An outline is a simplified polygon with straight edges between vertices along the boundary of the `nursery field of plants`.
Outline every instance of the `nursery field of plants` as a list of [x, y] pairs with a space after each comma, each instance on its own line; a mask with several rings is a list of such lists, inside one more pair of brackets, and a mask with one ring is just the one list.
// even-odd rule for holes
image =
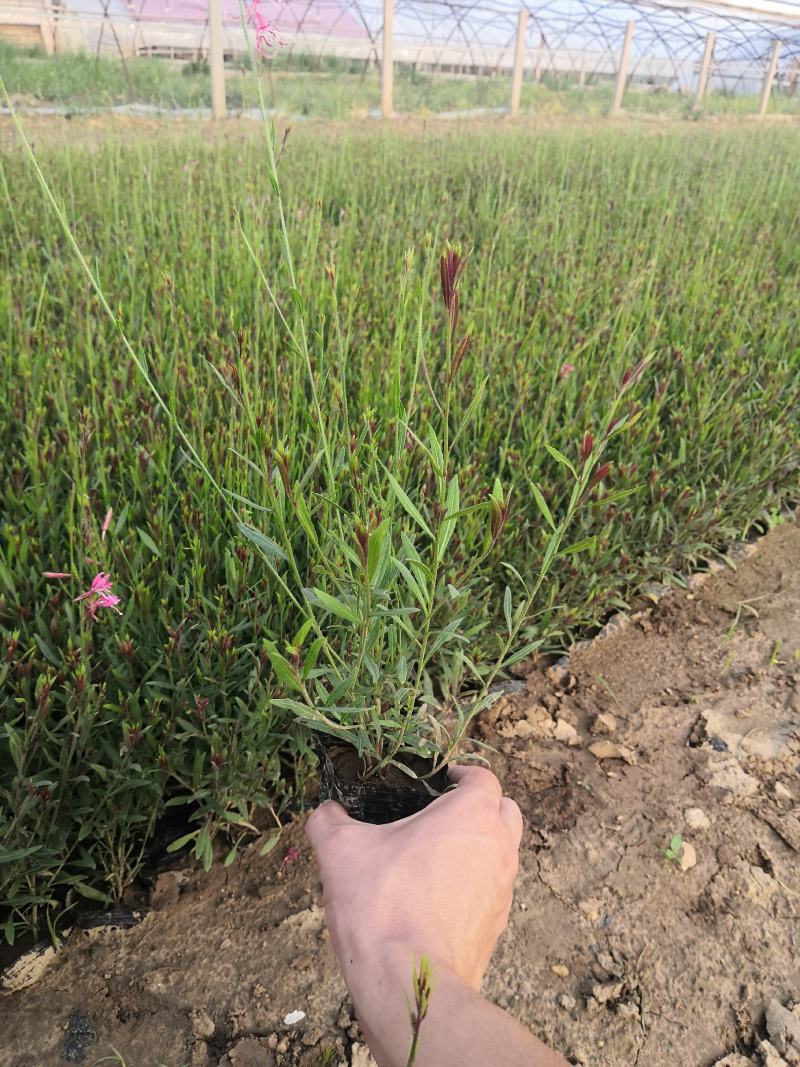
[[[169, 110], [211, 107], [210, 82], [207, 63], [179, 63], [161, 58], [127, 58], [125, 66], [116, 58], [77, 54], [47, 56], [39, 50], [14, 47], [0, 42], [0, 69], [8, 92], [22, 108], [58, 107], [76, 113], [129, 105], [141, 105]], [[378, 113], [382, 99], [378, 71], [365, 69], [363, 62], [275, 53], [260, 74], [266, 107], [294, 119], [305, 117], [338, 120]], [[503, 110], [509, 106], [510, 78], [505, 75], [462, 77], [424, 73], [402, 65], [396, 70], [395, 105], [400, 114], [458, 113], [474, 109]], [[588, 80], [587, 84], [579, 84], [579, 75], [545, 73], [540, 82], [524, 80], [521, 91], [521, 109], [549, 119], [575, 115], [597, 118], [609, 112], [615, 88], [610, 78]], [[634, 83], [626, 91], [625, 108], [629, 113], [662, 118], [699, 117], [692, 93], [654, 90]], [[229, 108], [233, 110], [259, 108], [259, 95], [251, 64], [243, 61], [229, 68], [226, 87]], [[718, 91], [705, 96], [701, 114], [712, 116], [755, 116], [759, 107], [758, 94]], [[787, 117], [800, 115], [800, 97], [776, 92], [770, 100], [770, 111]]]
[[59, 143], [33, 137], [41, 178], [7, 121], [0, 170], [0, 908], [4, 940], [60, 928], [74, 909], [119, 901], [154, 854], [189, 847], [202, 863], [231, 862], [257, 829], [274, 845], [281, 823], [312, 795], [318, 773], [314, 737], [352, 743], [372, 770], [408, 770], [411, 761], [469, 751], [470, 718], [490, 705], [497, 682], [592, 632], [639, 596], [717, 558], [731, 542], [773, 527], [798, 498], [800, 276], [797, 270], [800, 137], [795, 128], [515, 126], [277, 130], [274, 147], [256, 127], [221, 139], [189, 131]]

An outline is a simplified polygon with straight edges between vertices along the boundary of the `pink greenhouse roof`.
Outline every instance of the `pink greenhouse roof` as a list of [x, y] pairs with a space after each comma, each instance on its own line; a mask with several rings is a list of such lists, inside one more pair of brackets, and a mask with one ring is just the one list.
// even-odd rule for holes
[[[345, 37], [363, 37], [367, 34], [360, 21], [342, 4], [334, 0], [287, 0], [286, 4], [273, 0], [260, 0], [259, 8], [276, 26], [278, 30], [290, 34], [302, 26], [304, 32]], [[136, 19], [178, 22], [206, 22], [208, 17], [208, 0], [127, 0], [130, 12]], [[222, 0], [223, 21], [227, 23], [239, 23], [241, 18], [239, 0]], [[245, 10], [249, 5], [250, 0], [244, 0]]]

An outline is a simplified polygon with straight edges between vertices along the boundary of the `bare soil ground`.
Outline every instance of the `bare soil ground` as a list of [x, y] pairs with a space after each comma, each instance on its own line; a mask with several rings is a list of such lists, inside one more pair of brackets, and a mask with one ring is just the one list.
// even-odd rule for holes
[[[485, 715], [478, 731], [498, 749], [492, 765], [527, 817], [513, 915], [485, 981], [485, 993], [577, 1064], [601, 1067], [692, 1067], [800, 1064], [800, 968], [800, 525], [779, 526], [737, 564], [670, 595], [573, 652], [567, 664], [531, 673]], [[274, 853], [259, 859], [257, 845], [230, 869], [173, 871], [160, 875], [144, 921], [129, 929], [74, 931], [36, 984], [0, 999], [0, 1067], [46, 1067], [67, 1062], [99, 1063], [116, 1050], [127, 1067], [259, 1067], [370, 1064], [325, 931], [318, 879], [299, 819]], [[676, 833], [683, 837], [673, 861], [664, 854]], [[287, 1013], [305, 1011], [302, 1023], [284, 1025]]]

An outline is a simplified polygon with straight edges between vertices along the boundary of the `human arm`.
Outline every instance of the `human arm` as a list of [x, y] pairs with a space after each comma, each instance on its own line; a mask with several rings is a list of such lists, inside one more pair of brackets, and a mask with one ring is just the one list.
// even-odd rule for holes
[[353, 821], [337, 803], [327, 801], [309, 819], [306, 831], [319, 860], [325, 893], [326, 916], [332, 940], [370, 1048], [381, 1067], [405, 1067], [411, 1035], [408, 1011], [413, 967], [424, 954], [432, 963], [434, 987], [428, 1013], [422, 1025], [416, 1067], [484, 1067], [489, 1063], [502, 1063], [506, 1067], [565, 1067], [565, 1062], [502, 1011], [479, 996], [480, 985], [498, 938], [508, 920], [523, 820], [516, 804], [504, 796], [495, 775], [478, 767], [453, 767], [450, 774], [458, 785], [417, 815], [382, 827]]

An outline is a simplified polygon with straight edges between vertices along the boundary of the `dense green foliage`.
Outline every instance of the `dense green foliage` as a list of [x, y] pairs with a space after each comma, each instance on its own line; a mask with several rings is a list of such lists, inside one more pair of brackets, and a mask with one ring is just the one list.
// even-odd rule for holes
[[[244, 138], [215, 146], [194, 137], [41, 152], [42, 164], [120, 321], [195, 448], [260, 539], [238, 537], [235, 521], [147, 389], [86, 282], [22, 155], [3, 157], [0, 245], [0, 483], [0, 897], [16, 907], [5, 928], [42, 913], [59, 892], [120, 895], [168, 796], [193, 799], [202, 859], [220, 825], [243, 831], [269, 805], [276, 813], [302, 787], [310, 746], [288, 705], [284, 663], [305, 665], [313, 634], [299, 634], [301, 586], [324, 586], [357, 614], [358, 529], [373, 532], [392, 513], [396, 544], [421, 532], [390, 487], [389, 464], [426, 524], [442, 523], [428, 427], [443, 427], [437, 405], [448, 360], [437, 270], [446, 239], [472, 249], [462, 287], [462, 316], [475, 332], [451, 391], [454, 430], [488, 373], [484, 400], [451, 447], [462, 513], [434, 585], [442, 602], [469, 581], [469, 616], [460, 625], [474, 673], [445, 641], [425, 669], [418, 695], [455, 697], [493, 664], [506, 638], [507, 562], [525, 579], [538, 572], [550, 535], [530, 483], [536, 483], [556, 517], [567, 508], [570, 482], [546, 441], [577, 463], [585, 432], [601, 437], [626, 369], [650, 361], [624, 403], [635, 424], [608, 443], [612, 474], [578, 517], [571, 541], [596, 538], [590, 550], [560, 557], [517, 641], [557, 647], [625, 602], [648, 579], [664, 580], [774, 514], [798, 489], [797, 134], [791, 130], [706, 131], [692, 126], [679, 133], [488, 130], [446, 134], [293, 133], [279, 166], [297, 275], [292, 297], [261, 140]], [[123, 611], [90, 618], [73, 599], [99, 569], [112, 574]], [[315, 599], [334, 650], [350, 640], [348, 618]], [[474, 574], [468, 572], [506, 503], [506, 525]], [[308, 329], [308, 369], [291, 337], [301, 310]], [[287, 311], [282, 323], [262, 286], [256, 260]], [[299, 582], [271, 545], [289, 541]], [[615, 504], [602, 495], [639, 486], [638, 492]], [[405, 672], [383, 648], [381, 668]], [[359, 677], [369, 678], [371, 657], [359, 655]], [[46, 580], [43, 570], [71, 572], [73, 579]], [[299, 496], [308, 502], [308, 523], [297, 520]], [[109, 506], [115, 512], [105, 540], [100, 529]]]
[[[10, 94], [26, 105], [53, 105], [80, 110], [134, 104], [165, 108], [210, 108], [210, 77], [203, 62], [182, 63], [153, 57], [128, 58], [124, 65], [117, 57], [70, 54], [50, 57], [31, 49], [23, 50], [0, 42], [0, 73]], [[264, 69], [263, 82], [266, 105], [285, 115], [339, 118], [379, 112], [381, 95], [379, 73], [374, 67], [333, 57], [316, 57], [275, 49]], [[395, 107], [399, 112], [421, 114], [507, 108], [511, 79], [504, 75], [461, 76], [428, 74], [398, 63], [395, 76]], [[574, 114], [596, 117], [609, 111], [613, 95], [612, 80], [591, 78], [581, 87], [578, 75], [545, 73], [540, 83], [524, 80], [520, 107], [541, 117]], [[634, 84], [626, 91], [625, 108], [630, 112], [678, 118], [730, 114], [756, 114], [759, 95], [717, 91], [708, 95], [699, 114], [692, 111], [693, 96]], [[231, 110], [258, 108], [258, 92], [246, 58], [229, 66], [226, 90]], [[770, 105], [772, 111], [794, 115], [800, 111], [800, 99], [775, 90]]]

